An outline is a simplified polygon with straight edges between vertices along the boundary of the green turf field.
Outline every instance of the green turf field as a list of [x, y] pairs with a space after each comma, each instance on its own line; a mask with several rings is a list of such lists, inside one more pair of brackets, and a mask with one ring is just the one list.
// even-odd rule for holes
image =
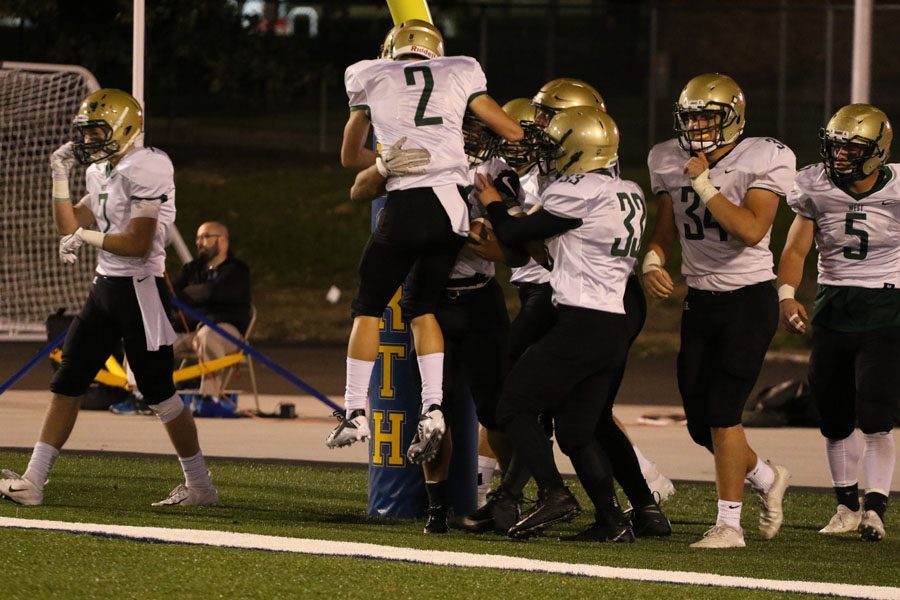
[[[863, 585], [900, 586], [900, 538], [890, 534], [882, 543], [864, 543], [852, 537], [824, 537], [815, 532], [832, 516], [832, 500], [829, 494], [805, 491], [788, 492], [785, 527], [776, 539], [765, 543], [755, 532], [755, 505], [748, 493], [744, 516], [747, 549], [721, 552], [688, 549], [714, 518], [715, 494], [711, 485], [682, 485], [666, 509], [675, 530], [670, 539], [646, 539], [632, 545], [566, 544], [549, 537], [520, 542], [497, 536], [474, 536], [456, 532], [445, 536], [423, 536], [420, 521], [370, 519], [366, 515], [366, 473], [365, 469], [211, 460], [211, 467], [222, 497], [222, 507], [199, 509], [150, 508], [150, 502], [163, 498], [182, 476], [176, 461], [168, 459], [66, 454], [57, 462], [43, 507], [23, 508], [4, 500], [0, 505], [0, 516], [78, 522], [201, 529], [371, 543], [415, 548], [509, 555], [555, 561], [626, 567], [690, 571], [763, 578], [835, 582]], [[144, 543], [63, 533], [0, 529], [3, 579], [16, 582], [14, 597], [160, 597], [170, 595], [216, 597], [309, 595], [332, 592], [339, 597], [401, 596], [467, 597], [482, 595], [521, 597], [543, 595], [647, 597], [663, 595], [692, 598], [749, 597], [749, 591], [604, 580], [545, 574], [429, 566], [348, 558], [319, 557], [271, 552]], [[28, 453], [3, 451], [0, 456], [2, 467], [24, 470]], [[589, 523], [586, 513], [573, 523], [555, 528], [553, 534], [575, 531]], [[589, 504], [576, 482], [573, 487], [585, 507]]]

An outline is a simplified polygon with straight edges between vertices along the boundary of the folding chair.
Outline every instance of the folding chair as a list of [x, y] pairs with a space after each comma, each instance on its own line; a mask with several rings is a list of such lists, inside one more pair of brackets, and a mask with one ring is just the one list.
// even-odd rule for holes
[[[218, 367], [213, 367], [211, 371], [222, 370], [228, 371], [223, 380], [221, 390], [223, 394], [227, 388], [229, 382], [241, 363], [247, 364], [251, 381], [251, 385], [257, 410], [260, 411], [258, 390], [253, 361], [251, 355], [244, 353], [243, 349], [238, 349], [235, 353], [227, 355], [221, 358], [210, 362], [217, 362], [221, 361], [234, 363], [228, 366]], [[243, 341], [248, 344], [257, 319], [257, 310], [254, 304], [251, 303], [250, 307], [251, 311], [251, 317], [246, 330], [243, 336]], [[184, 370], [190, 360], [196, 360], [197, 356], [192, 352], [188, 355], [180, 355], [181, 361], [179, 371]], [[236, 360], [226, 360], [234, 357]]]

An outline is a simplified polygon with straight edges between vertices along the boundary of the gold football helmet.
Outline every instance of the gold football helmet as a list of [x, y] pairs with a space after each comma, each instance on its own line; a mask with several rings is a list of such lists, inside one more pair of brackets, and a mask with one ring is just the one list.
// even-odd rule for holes
[[386, 35], [384, 40], [381, 46], [380, 46], [378, 58], [391, 58], [392, 48], [393, 43], [396, 30], [396, 26], [393, 26]]
[[692, 78], [683, 89], [674, 108], [674, 128], [680, 144], [684, 150], [692, 152], [708, 152], [737, 140], [744, 130], [746, 102], [742, 90], [732, 78], [718, 73], [708, 73]]
[[488, 160], [495, 154], [499, 138], [489, 129], [485, 123], [470, 110], [465, 110], [462, 127], [464, 146], [464, 150], [470, 166], [475, 166]]
[[78, 161], [84, 165], [111, 158], [123, 154], [131, 147], [142, 132], [143, 120], [142, 108], [136, 99], [127, 92], [116, 89], [101, 89], [87, 96], [82, 103], [73, 121], [78, 136], [73, 145], [73, 151]]
[[585, 106], [597, 108], [605, 112], [606, 106], [600, 93], [592, 86], [581, 80], [569, 78], [559, 78], [546, 83], [533, 98], [532, 102], [537, 108], [535, 122], [542, 127], [546, 127], [552, 117], [560, 110], [576, 106]]
[[546, 135], [556, 148], [550, 157], [552, 161], [552, 170], [561, 175], [590, 172], [600, 169], [614, 167], [618, 161], [619, 132], [616, 123], [606, 112], [595, 107], [571, 107], [559, 111], [550, 122], [545, 131]]
[[424, 20], [412, 19], [397, 24], [394, 29], [394, 37], [391, 46], [391, 57], [395, 60], [406, 55], [415, 55], [427, 59], [431, 59], [444, 56], [443, 38], [439, 30], [432, 24]]
[[885, 113], [879, 109], [868, 104], [850, 104], [839, 109], [820, 132], [820, 150], [828, 175], [835, 183], [846, 184], [867, 177], [885, 163], [890, 153], [890, 147], [892, 140], [892, 127]]
[[523, 128], [525, 135], [521, 141], [515, 142], [502, 141], [498, 149], [498, 153], [509, 166], [515, 169], [523, 169], [532, 165], [535, 161], [534, 145], [541, 135], [541, 129], [534, 124], [536, 109], [529, 98], [518, 98], [505, 103], [501, 109], [512, 119], [518, 121]]

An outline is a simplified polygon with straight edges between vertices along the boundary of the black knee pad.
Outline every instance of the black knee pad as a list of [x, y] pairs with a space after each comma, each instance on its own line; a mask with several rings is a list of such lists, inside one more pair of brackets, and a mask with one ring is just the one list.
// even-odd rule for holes
[[692, 424], [689, 422], [687, 426], [689, 434], [694, 442], [699, 445], [706, 448], [712, 448], [712, 439], [710, 427], [706, 424]]
[[894, 412], [887, 405], [861, 402], [857, 404], [857, 417], [860, 430], [865, 434], [871, 434], [891, 431], [894, 423]]
[[574, 418], [568, 418], [564, 417], [556, 420], [556, 439], [561, 451], [568, 456], [570, 456], [581, 448], [590, 444], [594, 441], [593, 434], [595, 428], [590, 424]]

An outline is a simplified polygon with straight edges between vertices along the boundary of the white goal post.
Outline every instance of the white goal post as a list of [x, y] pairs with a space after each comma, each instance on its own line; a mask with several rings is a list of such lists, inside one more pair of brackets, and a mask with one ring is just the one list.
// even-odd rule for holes
[[[72, 119], [85, 96], [99, 88], [96, 78], [81, 66], [9, 62], [0, 62], [0, 340], [43, 340], [46, 336], [45, 321], [50, 314], [61, 308], [76, 313], [86, 297], [96, 262], [94, 247], [83, 247], [79, 262], [71, 266], [63, 265], [57, 254], [59, 237], [56, 233], [52, 215], [49, 156], [60, 145], [72, 139]], [[73, 168], [70, 184], [72, 196], [75, 201], [85, 194], [84, 167]]]

